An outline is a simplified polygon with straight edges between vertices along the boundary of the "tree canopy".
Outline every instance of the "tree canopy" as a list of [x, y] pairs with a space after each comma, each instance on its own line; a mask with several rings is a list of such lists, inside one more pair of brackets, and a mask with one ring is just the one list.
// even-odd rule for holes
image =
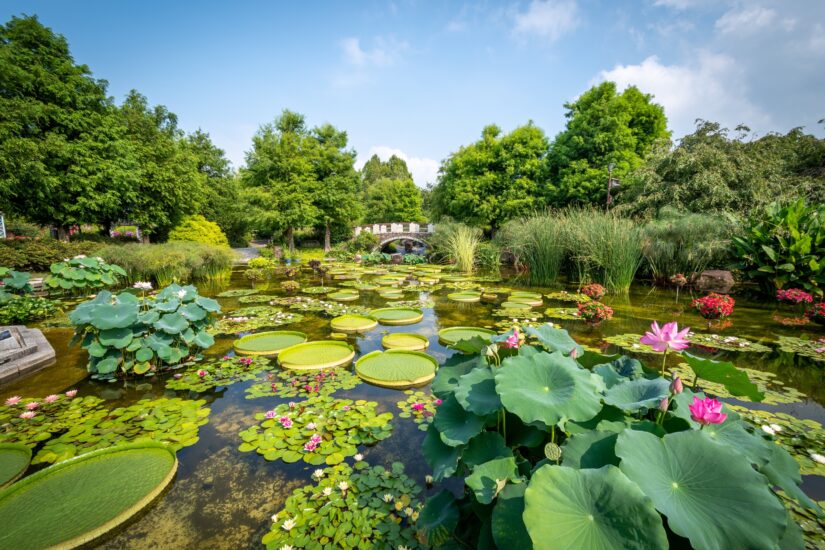
[[375, 182], [367, 189], [365, 199], [366, 206], [365, 223], [397, 222], [426, 222], [422, 209], [422, 197], [420, 191], [411, 179], [399, 179], [381, 178]]
[[363, 187], [365, 191], [373, 184], [382, 179], [405, 180], [413, 180], [413, 177], [405, 161], [394, 154], [385, 162], [380, 159], [375, 153], [365, 164], [362, 168], [360, 172]]

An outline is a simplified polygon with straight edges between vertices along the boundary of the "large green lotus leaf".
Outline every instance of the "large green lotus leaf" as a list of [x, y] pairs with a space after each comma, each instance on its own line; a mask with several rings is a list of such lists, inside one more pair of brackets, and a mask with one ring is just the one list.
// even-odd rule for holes
[[575, 360], [557, 351], [551, 354], [543, 352], [529, 357], [516, 356], [506, 359], [496, 373], [496, 388], [506, 409], [520, 417], [526, 423], [541, 422], [549, 426], [554, 425], [563, 419], [582, 421], [590, 419], [598, 413], [601, 407], [599, 388], [590, 372], [579, 367]]
[[494, 459], [474, 467], [471, 475], [465, 478], [466, 485], [473, 491], [476, 498], [481, 504], [490, 504], [507, 481], [518, 477], [518, 472], [515, 460], [512, 456], [510, 457]]
[[615, 550], [668, 548], [667, 536], [660, 516], [647, 496], [614, 465], [596, 469], [578, 470], [562, 466], [544, 465], [534, 473], [525, 494], [524, 523], [536, 548], [559, 549]]
[[508, 483], [499, 494], [491, 516], [491, 527], [493, 539], [499, 549], [511, 549], [528, 550], [533, 546], [523, 520], [523, 514], [525, 506], [524, 499], [524, 494], [527, 487], [527, 483]]
[[[105, 355], [107, 350], [97, 339], [93, 339], [90, 343], [86, 349], [91, 357], [101, 358]], [[120, 330], [118, 329], [110, 329], [113, 330]]]
[[171, 334], [179, 334], [189, 327], [189, 322], [179, 313], [176, 312], [163, 315], [153, 326], [158, 330]]
[[642, 411], [658, 407], [661, 400], [669, 396], [669, 382], [662, 378], [629, 380], [615, 385], [608, 390], [605, 397], [605, 403], [629, 412]]
[[94, 362], [94, 367], [95, 371], [99, 374], [111, 374], [116, 370], [120, 363], [119, 359], [115, 357], [107, 357]]
[[555, 328], [548, 324], [537, 328], [528, 326], [527, 331], [528, 335], [538, 339], [550, 352], [557, 351], [565, 355], [569, 355], [575, 350], [577, 357], [583, 355], [585, 349], [577, 343], [569, 334], [567, 330]]
[[719, 443], [727, 445], [747, 457], [757, 469], [762, 468], [771, 458], [771, 448], [773, 444], [765, 439], [760, 435], [754, 434], [747, 430], [747, 425], [740, 420], [729, 419], [722, 424], [708, 425], [703, 430], [710, 438]]
[[637, 359], [633, 359], [625, 356], [622, 356], [617, 359], [608, 363], [596, 366], [593, 371], [601, 376], [604, 380], [607, 388], [610, 388], [617, 384], [624, 382], [630, 379], [637, 379], [642, 377], [644, 373], [642, 365]]
[[585, 350], [583, 354], [577, 357], [577, 359], [582, 366], [589, 369], [601, 364], [610, 363], [623, 357], [619, 354], [603, 354], [589, 350]]
[[133, 332], [128, 328], [116, 328], [114, 329], [102, 330], [99, 334], [98, 338], [101, 345], [107, 347], [113, 347], [117, 349], [123, 349], [133, 340]]
[[578, 469], [597, 469], [607, 465], [618, 466], [619, 460], [615, 453], [615, 444], [618, 436], [618, 432], [592, 430], [577, 434], [568, 438], [562, 446], [562, 461], [564, 466], [572, 467]]
[[136, 353], [135, 357], [137, 361], [144, 362], [148, 362], [153, 358], [154, 354], [150, 348], [146, 347], [141, 347]]
[[458, 351], [464, 354], [470, 354], [474, 355], [479, 353], [489, 346], [490, 342], [488, 338], [476, 335], [471, 338], [462, 339], [450, 344], [449, 347]]
[[138, 314], [138, 321], [146, 325], [151, 325], [158, 321], [160, 317], [160, 313], [154, 309], [148, 311], [142, 312]]
[[155, 302], [154, 307], [156, 310], [165, 313], [169, 313], [177, 311], [181, 304], [181, 302], [176, 298], [164, 301], [160, 301]]
[[217, 313], [221, 311], [220, 304], [216, 300], [209, 298], [203, 297], [199, 297], [195, 299], [195, 303], [205, 310], [211, 313]]
[[138, 303], [127, 303], [122, 302], [115, 304], [103, 304], [96, 307], [91, 314], [91, 322], [98, 330], [105, 330], [117, 328], [127, 328], [132, 326], [137, 320], [139, 308]]
[[449, 395], [438, 408], [433, 423], [440, 433], [441, 440], [446, 444], [454, 447], [468, 443], [471, 438], [480, 433], [484, 426], [485, 419], [467, 411], [458, 403], [454, 396]]
[[200, 331], [194, 336], [193, 343], [197, 346], [204, 349], [211, 347], [214, 343], [214, 336], [205, 331]]
[[491, 414], [501, 409], [501, 401], [496, 389], [495, 376], [489, 367], [478, 367], [460, 377], [455, 393], [456, 400], [468, 411], [481, 416]]
[[509, 413], [505, 413], [506, 430], [507, 442], [510, 447], [516, 447], [520, 446], [529, 447], [535, 447], [541, 444], [544, 440], [549, 435], [546, 430], [533, 425], [526, 424], [516, 415]]
[[443, 363], [437, 371], [431, 387], [433, 394], [443, 399], [454, 392], [457, 387], [460, 377], [468, 373], [478, 366], [482, 367], [486, 365], [481, 357], [457, 354], [452, 356]]
[[471, 468], [475, 466], [497, 458], [513, 457], [513, 452], [506, 444], [502, 436], [496, 432], [486, 431], [472, 438], [469, 443], [464, 449], [461, 458], [464, 464]]
[[768, 443], [770, 455], [766, 464], [760, 468], [760, 472], [766, 476], [772, 484], [780, 487], [789, 495], [797, 500], [801, 505], [814, 510], [821, 515], [823, 511], [813, 500], [804, 493], [800, 487], [802, 482], [799, 464], [785, 449], [774, 443]]
[[764, 393], [760, 392], [757, 385], [751, 382], [746, 372], [738, 369], [730, 362], [723, 362], [697, 357], [684, 351], [683, 356], [698, 378], [724, 385], [731, 395], [738, 396], [744, 396], [755, 402], [763, 401]]
[[0, 443], [0, 488], [4, 487], [14, 481], [25, 472], [31, 462], [32, 452], [28, 446], [21, 443]]
[[440, 480], [453, 475], [456, 471], [458, 465], [458, 461], [464, 447], [460, 446], [455, 447], [447, 445], [442, 441], [439, 432], [434, 426], [430, 425], [423, 441], [422, 446], [422, 452], [427, 462], [433, 471], [434, 480]]
[[700, 549], [753, 548], [774, 548], [784, 533], [787, 518], [784, 507], [770, 490], [766, 478], [754, 469], [747, 458], [728, 446], [719, 444], [702, 431], [692, 430], [669, 434], [662, 438], [643, 432], [626, 430], [620, 434], [616, 446], [616, 452], [621, 460], [620, 469], [632, 480], [638, 484], [660, 512], [667, 516], [669, 528], [678, 535], [688, 538], [693, 546]]
[[181, 307], [178, 311], [181, 315], [190, 321], [194, 322], [202, 320], [207, 316], [207, 311], [199, 306], [195, 303], [188, 303]]
[[427, 500], [416, 524], [418, 528], [422, 529], [427, 543], [431, 547], [440, 546], [450, 540], [458, 524], [460, 512], [454, 496], [448, 490], [442, 490]]

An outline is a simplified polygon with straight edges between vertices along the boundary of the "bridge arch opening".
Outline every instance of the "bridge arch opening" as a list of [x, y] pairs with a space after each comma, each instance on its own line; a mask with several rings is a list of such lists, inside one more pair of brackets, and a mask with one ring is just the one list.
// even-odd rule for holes
[[396, 253], [403, 254], [418, 254], [424, 256], [428, 253], [429, 247], [429, 243], [422, 239], [417, 237], [397, 236], [381, 240], [374, 251], [386, 252], [392, 254]]

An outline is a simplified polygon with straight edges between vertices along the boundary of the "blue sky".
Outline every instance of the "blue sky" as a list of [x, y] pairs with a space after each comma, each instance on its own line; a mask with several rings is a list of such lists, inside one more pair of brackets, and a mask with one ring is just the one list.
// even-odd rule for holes
[[76, 61], [89, 65], [95, 76], [109, 81], [109, 91], [119, 102], [132, 87], [176, 113], [183, 130], [205, 129], [238, 167], [256, 129], [286, 108], [305, 114], [311, 125], [329, 122], [347, 131], [362, 164], [374, 152], [385, 158], [394, 152], [407, 160], [419, 186], [435, 180], [439, 162], [462, 145], [477, 139], [484, 125], [494, 123], [507, 130], [532, 120], [552, 138], [565, 124], [563, 104], [602, 79], [615, 80], [620, 86], [637, 85], [664, 105], [675, 138], [690, 132], [697, 117], [718, 121], [731, 128], [743, 122], [759, 134], [802, 126], [820, 136], [825, 130], [817, 121], [825, 115], [825, 0], [530, 0], [512, 3], [408, 0], [345, 2], [209, 2], [6, 0], [0, 5], [2, 20], [21, 14], [37, 14], [43, 23], [67, 37]]

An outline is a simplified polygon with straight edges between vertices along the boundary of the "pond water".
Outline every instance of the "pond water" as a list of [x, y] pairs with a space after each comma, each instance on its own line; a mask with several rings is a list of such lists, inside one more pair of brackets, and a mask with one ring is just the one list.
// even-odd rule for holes
[[[153, 378], [107, 383], [86, 378], [86, 351], [68, 346], [73, 331], [68, 327], [42, 327], [58, 354], [58, 364], [0, 389], [0, 398], [16, 395], [37, 397], [78, 387], [80, 395], [94, 395], [106, 400], [111, 407], [133, 404], [141, 399], [171, 396], [206, 399], [211, 409], [208, 423], [200, 428], [199, 442], [178, 452], [180, 464], [176, 479], [165, 495], [124, 529], [99, 544], [104, 548], [258, 548], [262, 536], [269, 530], [271, 515], [281, 509], [291, 491], [309, 483], [315, 467], [302, 462], [287, 464], [280, 460], [268, 461], [255, 452], [239, 452], [239, 432], [255, 423], [254, 416], [290, 399], [273, 397], [246, 399], [245, 391], [254, 381], [236, 383], [197, 395], [186, 391], [172, 392], [165, 389], [165, 379]], [[737, 295], [736, 311], [725, 327], [713, 327], [710, 331], [725, 336], [733, 335], [770, 346], [772, 350], [761, 353], [693, 349], [696, 353], [733, 362], [738, 366], [773, 374], [769, 387], [784, 395], [790, 387], [804, 394], [788, 403], [772, 404], [739, 403], [755, 409], [785, 412], [797, 418], [825, 423], [823, 363], [777, 351], [775, 344], [778, 336], [822, 338], [825, 333], [819, 325], [785, 326], [779, 319], [794, 317], [796, 312]], [[580, 321], [548, 319], [541, 314], [550, 306], [574, 310], [574, 304], [544, 300], [544, 305], [533, 309], [538, 320], [553, 321], [568, 330], [581, 344], [609, 352], [621, 351], [602, 339], [616, 334], [643, 333], [654, 319], [665, 322], [673, 319], [699, 333], [708, 331], [705, 323], [690, 307], [690, 294], [684, 291], [677, 302], [675, 291], [638, 285], [626, 296], [608, 296], [603, 300], [615, 310], [614, 319], [594, 329]], [[430, 345], [427, 352], [441, 362], [455, 352], [439, 343], [437, 333], [442, 328], [456, 326], [503, 327], [509, 319], [494, 316], [496, 303], [462, 303], [450, 300], [446, 295], [457, 290], [445, 287], [433, 292], [404, 292], [403, 300], [421, 300], [425, 318], [413, 326], [379, 326], [365, 334], [348, 337], [358, 356], [381, 349], [381, 338], [388, 332], [414, 332], [428, 337]], [[394, 413], [392, 435], [374, 446], [359, 449], [370, 465], [404, 462], [407, 474], [423, 487], [428, 468], [419, 450], [424, 434], [412, 420], [399, 417], [396, 403], [407, 398], [399, 391], [379, 388], [364, 383], [351, 390], [340, 390], [334, 397], [377, 401], [378, 411]], [[304, 320], [279, 328], [304, 331], [313, 340], [330, 338], [329, 317], [303, 311]], [[201, 294], [212, 296], [231, 288], [250, 288], [240, 268], [222, 285], [198, 285]], [[805, 475], [804, 490], [816, 500], [825, 500], [825, 476]], [[388, 303], [374, 291], [362, 291], [359, 300], [346, 304], [380, 308]], [[232, 337], [218, 339], [208, 355], [232, 354]], [[224, 314], [243, 306], [236, 298], [219, 298]], [[277, 280], [267, 289], [259, 289], [262, 295], [283, 296]], [[305, 286], [321, 284], [315, 277], [305, 273], [297, 279]], [[659, 357], [637, 355], [640, 360], [658, 366]], [[514, 280], [482, 284], [517, 288]], [[546, 294], [560, 289], [528, 288]], [[438, 490], [438, 486], [425, 490], [423, 497]], [[674, 356], [670, 367], [679, 363]], [[342, 281], [327, 282], [330, 287]]]

